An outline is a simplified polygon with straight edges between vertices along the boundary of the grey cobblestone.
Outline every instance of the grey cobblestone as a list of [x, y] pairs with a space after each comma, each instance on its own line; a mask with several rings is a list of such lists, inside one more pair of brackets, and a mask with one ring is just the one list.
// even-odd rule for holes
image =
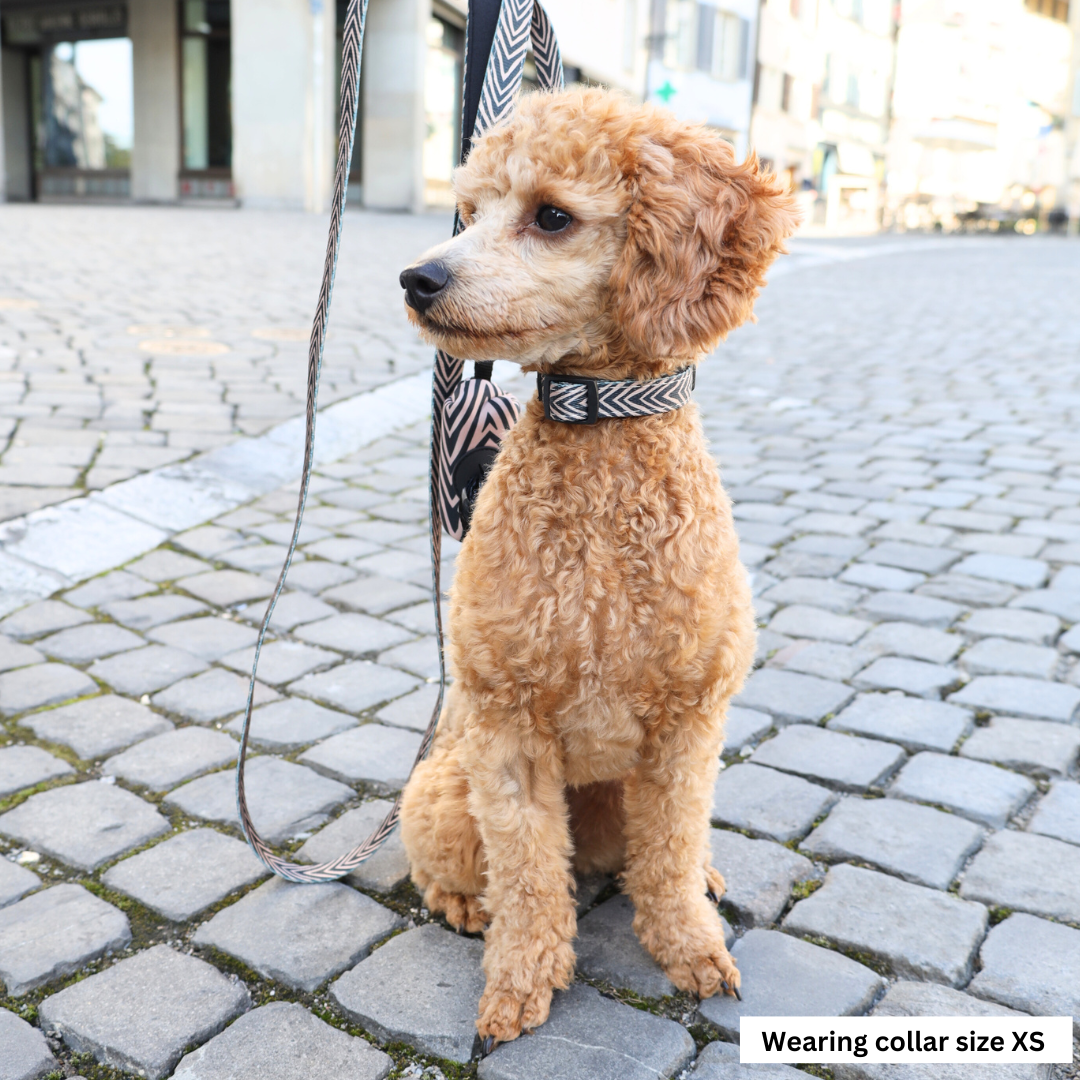
[[993, 763], [1039, 776], [1066, 775], [1075, 763], [1080, 752], [1080, 732], [1077, 728], [1052, 722], [1009, 718], [992, 718], [986, 727], [977, 729], [958, 751], [962, 756]]
[[784, 921], [784, 929], [790, 933], [823, 937], [841, 948], [858, 950], [880, 959], [896, 974], [962, 987], [970, 978], [976, 951], [986, 931], [988, 916], [985, 907], [930, 888], [901, 881], [885, 874], [848, 865], [838, 865], [829, 870], [824, 886], [810, 897], [797, 903]]
[[97, 692], [98, 686], [90, 677], [81, 671], [59, 663], [46, 663], [9, 671], [0, 676], [0, 714], [11, 716], [27, 710], [63, 702]]
[[904, 622], [886, 622], [876, 626], [860, 640], [859, 647], [872, 654], [891, 655], [911, 658], [935, 664], [944, 664], [953, 658], [963, 645], [963, 639], [953, 634], [949, 634]]
[[750, 927], [768, 925], [778, 918], [789, 900], [792, 888], [797, 882], [809, 880], [816, 876], [815, 868], [809, 860], [781, 845], [763, 840], [752, 840], [739, 833], [712, 828], [709, 840], [713, 866], [724, 876], [726, 887], [721, 904], [733, 911], [743, 925]]
[[779, 771], [748, 763], [725, 768], [716, 780], [712, 816], [713, 822], [783, 843], [802, 837], [811, 829], [812, 823], [837, 801], [838, 796], [827, 788]]
[[0, 1076], [8, 1080], [36, 1080], [53, 1070], [57, 1063], [41, 1032], [8, 1010], [0, 1010]]
[[1058, 663], [1059, 655], [1055, 649], [1021, 643], [1003, 638], [984, 638], [965, 652], [961, 660], [962, 667], [972, 675], [1016, 675], [1047, 679], [1051, 677]]
[[965, 610], [959, 605], [941, 599], [904, 592], [882, 591], [871, 595], [862, 601], [858, 613], [879, 620], [901, 620], [941, 629], [950, 627]]
[[847, 708], [828, 723], [829, 729], [896, 742], [911, 751], [930, 749], [949, 752], [960, 737], [972, 731], [973, 720], [969, 711], [951, 705], [914, 699], [894, 691], [886, 694], [862, 694]]
[[269, 872], [244, 843], [207, 828], [200, 828], [182, 833], [118, 863], [103, 874], [102, 881], [109, 887], [130, 896], [172, 921], [183, 922], [210, 906], [219, 902], [232, 892], [265, 876]]
[[158, 944], [46, 999], [39, 1009], [44, 1030], [61, 1037], [73, 1051], [92, 1054], [98, 1062], [156, 1080], [163, 1080], [189, 1044], [202, 1042], [223, 1029], [230, 1020], [250, 1007], [250, 996], [242, 983], [232, 982], [207, 963]]
[[131, 652], [123, 653], [101, 661], [96, 661], [88, 671], [94, 678], [123, 693], [137, 695], [154, 692], [179, 680], [205, 670], [207, 665], [203, 660], [181, 650], [159, 645], [149, 645]]
[[[197, 676], [179, 681], [154, 696], [153, 705], [198, 723], [209, 723], [224, 718], [245, 709], [250, 679], [218, 668], [214, 668]], [[257, 706], [279, 699], [278, 692], [257, 681], [254, 700]]]
[[34, 639], [64, 629], [90, 621], [93, 617], [78, 609], [56, 600], [47, 600], [24, 608], [0, 622], [0, 633], [22, 640]]
[[0, 799], [26, 788], [61, 776], [73, 774], [74, 770], [67, 763], [39, 748], [30, 746], [15, 746], [0, 750]]
[[858, 1015], [866, 1011], [883, 986], [883, 981], [875, 972], [838, 953], [775, 931], [752, 929], [740, 938], [732, 950], [742, 977], [742, 1002], [726, 995], [704, 999], [699, 1006], [699, 1016], [719, 1029], [722, 1035], [734, 1041], [739, 1041], [739, 1021], [742, 1016], [768, 1015], [785, 1016], [823, 1015], [828, 1016]]
[[160, 626], [150, 631], [146, 636], [153, 641], [182, 650], [208, 661], [216, 661], [222, 657], [254, 644], [258, 634], [255, 629], [227, 619], [208, 617], [189, 619]]
[[401, 917], [348, 886], [338, 883], [299, 885], [274, 878], [217, 914], [198, 930], [192, 940], [195, 945], [210, 945], [234, 956], [263, 975], [291, 987], [309, 992], [367, 956], [374, 945], [405, 924]]
[[861, 671], [851, 682], [860, 689], [879, 690], [901, 690], [915, 696], [930, 699], [940, 699], [942, 690], [954, 685], [961, 680], [960, 672], [955, 668], [907, 658], [887, 657], [876, 661]]
[[756, 709], [769, 713], [775, 720], [784, 723], [819, 720], [830, 713], [839, 711], [854, 695], [854, 691], [842, 683], [775, 669], [763, 669], [754, 673], [747, 681], [742, 692], [735, 700], [740, 707]]
[[362, 782], [384, 791], [397, 791], [403, 787], [422, 740], [418, 734], [398, 728], [372, 723], [354, 728], [333, 736], [302, 754], [299, 761], [332, 778], [353, 783]]
[[1050, 791], [1040, 802], [1027, 827], [1028, 831], [1056, 838], [1080, 845], [1080, 784], [1066, 781], [1057, 781], [1051, 785]]
[[1074, 715], [1080, 702], [1080, 689], [1036, 679], [1013, 676], [980, 676], [949, 697], [950, 702], [1023, 717], [1068, 722]]
[[0, 908], [13, 903], [40, 886], [41, 880], [38, 876], [28, 869], [16, 863], [5, 858], [0, 858]]
[[129, 923], [124, 914], [78, 885], [59, 884], [0, 909], [0, 975], [10, 996], [19, 997], [50, 981], [75, 971], [90, 961], [111, 951], [124, 948], [131, 939]]
[[39, 738], [71, 747], [80, 758], [87, 760], [110, 753], [150, 736], [172, 730], [172, 723], [140, 704], [115, 695], [104, 695], [22, 718], [20, 723], [32, 730]]
[[[374, 799], [344, 813], [319, 831], [298, 850], [297, 858], [302, 861], [331, 861], [351, 850], [367, 839], [383, 821], [393, 805], [391, 801], [384, 799]], [[401, 839], [400, 828], [396, 828], [376, 854], [369, 858], [343, 880], [360, 888], [380, 892], [388, 892], [394, 889], [410, 875], [409, 862]]]
[[908, 881], [941, 889], [948, 888], [968, 857], [982, 844], [984, 830], [972, 822], [926, 807], [890, 799], [844, 799], [832, 810], [827, 819], [801, 842], [801, 849], [816, 857], [830, 861], [855, 860], [869, 864]]
[[6, 671], [43, 662], [45, 658], [44, 654], [31, 646], [18, 643], [8, 638], [0, 636], [0, 671]]
[[205, 605], [189, 597], [170, 594], [164, 594], [114, 602], [104, 605], [101, 610], [117, 622], [134, 630], [144, 630], [178, 619], [207, 610]]
[[837, 733], [809, 725], [799, 724], [785, 728], [774, 738], [761, 744], [750, 758], [750, 763], [794, 773], [845, 791], [862, 791], [879, 784], [894, 771], [905, 758], [904, 751], [897, 745]]
[[[276, 749], [302, 745], [322, 739], [356, 725], [356, 717], [325, 708], [305, 699], [286, 698], [253, 709], [249, 736], [252, 742]], [[242, 733], [244, 717], [239, 715], [224, 727], [238, 736]]]
[[103, 767], [104, 774], [118, 776], [134, 784], [143, 785], [153, 791], [162, 791], [200, 774], [232, 762], [237, 757], [237, 744], [225, 734], [193, 727], [187, 727], [150, 738], [107, 760]]

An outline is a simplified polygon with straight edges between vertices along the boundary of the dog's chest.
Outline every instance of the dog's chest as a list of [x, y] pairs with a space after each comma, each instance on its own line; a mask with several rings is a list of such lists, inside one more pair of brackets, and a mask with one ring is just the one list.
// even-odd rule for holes
[[587, 758], [602, 738], [606, 756], [635, 753], [643, 721], [682, 680], [705, 678], [702, 655], [715, 649], [723, 621], [724, 583], [738, 554], [729, 505], [694, 416], [681, 421], [659, 416], [587, 430], [539, 423], [531, 410], [509, 437], [478, 500], [471, 531], [460, 554], [450, 608], [454, 666], [467, 681], [527, 683], [547, 700], [545, 708], [570, 746]]

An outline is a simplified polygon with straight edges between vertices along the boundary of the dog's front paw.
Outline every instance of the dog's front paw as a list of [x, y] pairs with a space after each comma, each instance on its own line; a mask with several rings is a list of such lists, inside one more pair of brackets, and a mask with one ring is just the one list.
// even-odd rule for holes
[[741, 977], [733, 959], [721, 940], [719, 944], [695, 954], [690, 954], [666, 966], [664, 970], [670, 980], [680, 989], [694, 993], [700, 998], [710, 997], [722, 990], [741, 999], [740, 991]]
[[553, 990], [567, 988], [572, 978], [575, 957], [571, 945], [561, 942], [553, 950], [529, 957], [527, 949], [518, 953], [516, 963], [511, 955], [511, 967], [490, 972], [479, 1006], [478, 1031], [485, 1047], [514, 1040], [524, 1031], [529, 1032], [548, 1019]]
[[478, 897], [449, 892], [445, 890], [437, 883], [433, 883], [424, 892], [424, 903], [432, 913], [442, 912], [450, 925], [460, 933], [463, 929], [469, 933], [481, 933], [491, 920]]
[[718, 903], [726, 890], [726, 884], [724, 878], [715, 868], [710, 865], [706, 865], [705, 869], [706, 883], [706, 894], [714, 903]]
[[726, 948], [722, 923], [716, 910], [702, 897], [700, 903], [696, 900], [690, 911], [659, 913], [643, 921], [638, 933], [642, 942], [658, 962], [674, 985], [679, 989], [706, 998], [723, 991], [738, 997], [741, 978], [734, 960]]

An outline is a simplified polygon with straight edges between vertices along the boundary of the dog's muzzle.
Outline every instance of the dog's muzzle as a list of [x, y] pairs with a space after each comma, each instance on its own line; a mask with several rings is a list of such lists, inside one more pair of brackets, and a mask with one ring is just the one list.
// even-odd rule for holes
[[451, 280], [451, 273], [446, 265], [436, 260], [416, 267], [407, 268], [399, 275], [399, 283], [405, 291], [408, 305], [420, 314], [424, 314], [435, 302]]

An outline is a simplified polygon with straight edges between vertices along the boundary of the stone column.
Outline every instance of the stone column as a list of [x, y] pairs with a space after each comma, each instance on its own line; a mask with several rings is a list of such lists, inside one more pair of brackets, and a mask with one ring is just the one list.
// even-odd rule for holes
[[329, 206], [336, 141], [335, 32], [333, 3], [328, 0], [231, 0], [233, 164], [232, 169], [236, 195], [244, 207], [325, 210]]
[[128, 29], [132, 44], [133, 68], [133, 143], [131, 173], [132, 199], [144, 202], [176, 202], [178, 195], [178, 173], [180, 165], [180, 129], [178, 15], [175, 0], [128, 0]]
[[363, 204], [373, 208], [419, 212], [424, 206], [423, 149], [425, 133], [424, 83], [427, 52], [426, 29], [431, 16], [431, 0], [370, 0], [364, 44]]

